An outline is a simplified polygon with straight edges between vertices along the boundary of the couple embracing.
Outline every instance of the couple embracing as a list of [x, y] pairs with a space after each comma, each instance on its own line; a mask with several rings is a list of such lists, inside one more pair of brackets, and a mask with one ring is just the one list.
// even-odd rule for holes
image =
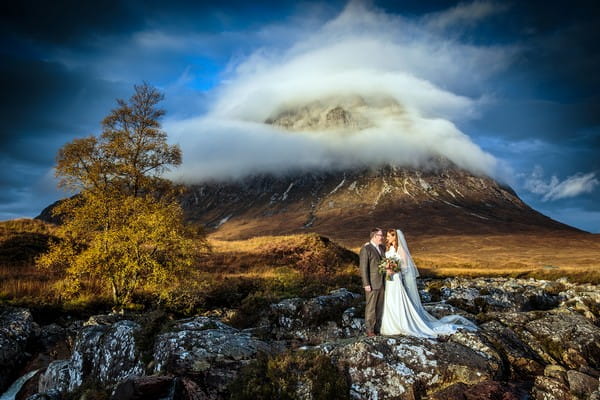
[[434, 317], [425, 310], [421, 302], [417, 287], [416, 280], [419, 274], [410, 254], [404, 235], [400, 230], [391, 229], [386, 232], [379, 228], [373, 228], [371, 232], [371, 240], [360, 249], [360, 271], [366, 298], [365, 321], [368, 336], [374, 336], [379, 333], [385, 335], [396, 335], [400, 334], [431, 338], [454, 333], [459, 328], [474, 330], [478, 329], [470, 320], [458, 315], [451, 315], [438, 319]]

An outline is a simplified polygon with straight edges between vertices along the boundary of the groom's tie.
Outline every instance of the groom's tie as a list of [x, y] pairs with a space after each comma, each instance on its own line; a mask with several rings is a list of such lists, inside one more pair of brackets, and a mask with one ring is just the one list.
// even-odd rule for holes
[[379, 247], [380, 246], [374, 246], [377, 252], [380, 256], [381, 258], [382, 254], [382, 253]]

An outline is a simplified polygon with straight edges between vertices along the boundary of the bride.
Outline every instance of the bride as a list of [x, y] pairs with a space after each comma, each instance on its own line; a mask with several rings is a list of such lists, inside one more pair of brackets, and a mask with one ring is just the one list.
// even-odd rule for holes
[[477, 330], [476, 326], [469, 320], [459, 315], [449, 315], [438, 320], [426, 311], [421, 302], [416, 283], [419, 273], [410, 254], [405, 238], [401, 231], [392, 229], [387, 231], [387, 244], [385, 256], [389, 258], [394, 258], [400, 261], [401, 273], [393, 273], [390, 280], [386, 280], [384, 307], [381, 329], [382, 335], [390, 335], [403, 334], [422, 337], [434, 337], [442, 335], [455, 333], [458, 328], [464, 328], [470, 330]]

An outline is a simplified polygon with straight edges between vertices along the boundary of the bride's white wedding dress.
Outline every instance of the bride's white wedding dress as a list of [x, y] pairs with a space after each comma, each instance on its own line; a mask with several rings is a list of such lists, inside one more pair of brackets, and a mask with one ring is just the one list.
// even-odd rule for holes
[[419, 275], [418, 271], [411, 256], [403, 234], [400, 230], [397, 230], [399, 249], [392, 247], [386, 252], [385, 256], [400, 259], [402, 264], [402, 273], [396, 273], [392, 275], [392, 280], [386, 280], [384, 309], [382, 318], [381, 333], [385, 335], [403, 334], [421, 337], [428, 337], [432, 338], [437, 336], [455, 333], [458, 328], [463, 328], [471, 330], [477, 330], [477, 326], [464, 317], [457, 315], [451, 315], [438, 319], [434, 317], [425, 310], [421, 302], [416, 283], [416, 279]]

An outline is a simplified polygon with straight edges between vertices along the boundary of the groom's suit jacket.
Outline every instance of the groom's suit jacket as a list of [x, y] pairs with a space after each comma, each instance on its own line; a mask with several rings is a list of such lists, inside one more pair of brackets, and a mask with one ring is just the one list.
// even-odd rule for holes
[[359, 264], [363, 286], [370, 285], [373, 290], [381, 289], [384, 285], [384, 276], [378, 273], [378, 265], [382, 258], [385, 252], [385, 248], [383, 246], [379, 246], [381, 252], [378, 252], [374, 245], [370, 241], [361, 248], [359, 256], [360, 264]]

